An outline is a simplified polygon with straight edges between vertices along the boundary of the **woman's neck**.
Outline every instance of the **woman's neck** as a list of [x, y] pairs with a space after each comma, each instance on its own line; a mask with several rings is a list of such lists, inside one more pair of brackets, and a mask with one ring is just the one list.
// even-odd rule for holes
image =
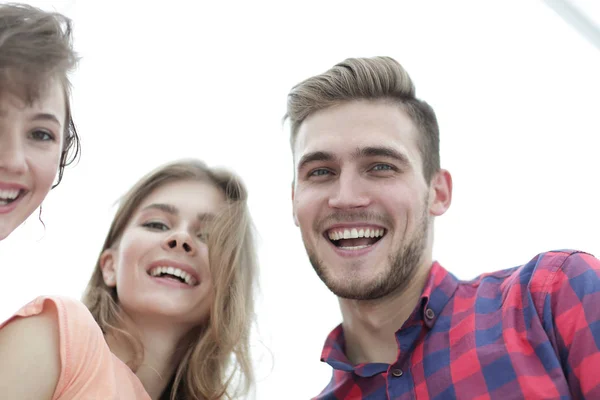
[[129, 365], [138, 364], [135, 373], [143, 385], [146, 391], [153, 400], [158, 400], [176, 371], [182, 356], [179, 347], [181, 340], [186, 335], [186, 330], [178, 328], [174, 325], [162, 323], [154, 323], [135, 321], [135, 332], [139, 335], [143, 349], [143, 356], [139, 363], [136, 363], [136, 352], [129, 344], [112, 335], [106, 335], [106, 340], [111, 350], [120, 360]]

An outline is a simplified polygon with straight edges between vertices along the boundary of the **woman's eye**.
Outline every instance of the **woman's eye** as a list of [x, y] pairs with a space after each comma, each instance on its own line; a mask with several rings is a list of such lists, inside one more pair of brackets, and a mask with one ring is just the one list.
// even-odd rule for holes
[[41, 130], [37, 129], [30, 133], [31, 138], [37, 141], [54, 141], [55, 139], [54, 135], [51, 133], [45, 130]]
[[197, 234], [197, 236], [200, 240], [204, 241], [208, 240], [209, 235], [208, 232], [201, 232]]
[[154, 221], [150, 222], [147, 222], [141, 225], [143, 226], [150, 229], [154, 230], [165, 231], [169, 229], [167, 225], [163, 223]]

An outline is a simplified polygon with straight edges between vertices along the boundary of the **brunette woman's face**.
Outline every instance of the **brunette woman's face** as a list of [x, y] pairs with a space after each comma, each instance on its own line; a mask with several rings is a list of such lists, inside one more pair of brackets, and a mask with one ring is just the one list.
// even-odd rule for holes
[[0, 98], [0, 240], [5, 238], [20, 225], [39, 207], [51, 188], [57, 173], [63, 146], [66, 115], [66, 106], [63, 88], [59, 81], [54, 81], [36, 100], [29, 104], [20, 97], [10, 93], [1, 93]]

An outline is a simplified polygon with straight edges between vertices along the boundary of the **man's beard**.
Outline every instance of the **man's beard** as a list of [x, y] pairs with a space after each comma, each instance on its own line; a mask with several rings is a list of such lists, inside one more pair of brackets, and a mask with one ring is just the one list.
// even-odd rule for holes
[[309, 259], [316, 273], [329, 289], [338, 297], [355, 300], [373, 300], [380, 299], [393, 293], [398, 293], [404, 290], [414, 276], [419, 267], [427, 242], [429, 226], [426, 207], [418, 223], [414, 236], [406, 243], [400, 243], [397, 249], [388, 256], [389, 268], [369, 281], [360, 281], [356, 278], [351, 282], [334, 281], [327, 273], [328, 269], [312, 250], [306, 248]]

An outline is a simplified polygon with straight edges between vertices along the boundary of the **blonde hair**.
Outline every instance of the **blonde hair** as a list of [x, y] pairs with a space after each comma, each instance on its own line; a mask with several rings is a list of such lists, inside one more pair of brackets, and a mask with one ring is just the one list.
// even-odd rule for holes
[[287, 103], [287, 110], [284, 120], [289, 118], [291, 127], [290, 143], [293, 151], [297, 133], [303, 121], [310, 115], [320, 110], [354, 100], [389, 100], [395, 102], [410, 116], [421, 135], [419, 147], [423, 157], [423, 173], [428, 182], [440, 168], [439, 141], [439, 129], [434, 110], [425, 102], [416, 98], [415, 87], [407, 71], [395, 60], [389, 57], [374, 57], [372, 58], [349, 58], [337, 64], [324, 73], [311, 77], [295, 85], [288, 94]]
[[64, 126], [64, 143], [60, 158], [57, 182], [53, 187], [55, 187], [61, 182], [65, 167], [75, 161], [80, 151], [80, 141], [72, 118], [70, 102], [71, 85], [67, 75], [76, 67], [79, 60], [73, 48], [72, 27], [71, 20], [59, 13], [49, 12], [24, 4], [0, 4], [0, 94], [7, 92], [17, 94], [29, 103], [33, 102], [54, 78], [58, 78], [62, 85], [65, 97], [66, 115]]
[[[254, 317], [254, 290], [256, 286], [257, 265], [252, 223], [247, 204], [247, 192], [241, 180], [235, 175], [225, 170], [208, 168], [203, 162], [192, 160], [182, 160], [165, 165], [151, 172], [136, 183], [122, 199], [100, 253], [117, 243], [132, 215], [144, 199], [158, 187], [174, 181], [193, 180], [212, 183], [226, 195], [226, 205], [214, 222], [208, 237], [209, 260], [215, 294], [215, 300], [207, 323], [191, 332], [179, 345], [181, 360], [173, 378], [161, 398], [168, 399], [229, 399], [248, 392], [254, 382], [249, 346], [250, 331]], [[82, 301], [89, 309], [104, 333], [113, 335], [129, 344], [137, 357], [129, 365], [135, 372], [143, 358], [143, 349], [139, 338], [121, 309], [115, 288], [107, 287], [102, 277], [99, 257]]]

